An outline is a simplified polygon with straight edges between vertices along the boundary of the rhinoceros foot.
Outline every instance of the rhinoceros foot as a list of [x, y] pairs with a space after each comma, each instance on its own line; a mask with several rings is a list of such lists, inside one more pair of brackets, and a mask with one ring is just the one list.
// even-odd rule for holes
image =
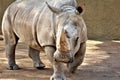
[[35, 63], [34, 66], [35, 68], [40, 69], [44, 69], [45, 67], [46, 66], [42, 63]]
[[9, 65], [7, 68], [7, 69], [12, 70], [16, 70], [20, 69], [18, 65], [14, 64], [15, 65]]
[[66, 80], [66, 77], [62, 74], [53, 74], [50, 79], [51, 80]]

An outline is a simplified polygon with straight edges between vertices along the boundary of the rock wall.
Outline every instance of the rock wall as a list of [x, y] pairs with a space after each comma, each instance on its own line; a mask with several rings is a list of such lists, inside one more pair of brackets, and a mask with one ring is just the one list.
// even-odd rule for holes
[[77, 0], [77, 1], [85, 4], [86, 11], [84, 16], [87, 26], [88, 31], [88, 35], [89, 39], [105, 40], [109, 40], [118, 39], [120, 40], [120, 0]]
[[[15, 1], [13, 0], [0, 0], [0, 26], [1, 26], [2, 18], [5, 10], [11, 2]], [[1, 33], [1, 27], [0, 28], [0, 35]]]

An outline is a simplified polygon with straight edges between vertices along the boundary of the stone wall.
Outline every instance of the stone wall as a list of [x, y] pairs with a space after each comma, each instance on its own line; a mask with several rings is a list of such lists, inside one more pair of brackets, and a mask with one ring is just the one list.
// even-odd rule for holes
[[[86, 11], [84, 15], [84, 18], [86, 22], [88, 31], [88, 35], [89, 39], [103, 40], [107, 40], [120, 39], [120, 5], [119, 7], [120, 0], [77, 0], [79, 4], [80, 3], [86, 4], [85, 5]], [[0, 23], [1, 25], [1, 21], [3, 13], [7, 6], [13, 1], [15, 0], [0, 0]], [[0, 31], [1, 33], [1, 29]]]
[[[1, 26], [2, 18], [5, 10], [11, 2], [15, 1], [13, 0], [0, 0], [0, 26]], [[1, 33], [1, 27], [0, 28], [0, 35]]]
[[86, 8], [86, 11], [84, 16], [87, 26], [88, 31], [88, 35], [89, 39], [107, 40], [120, 39], [120, 0], [78, 0], [78, 2], [84, 3]]

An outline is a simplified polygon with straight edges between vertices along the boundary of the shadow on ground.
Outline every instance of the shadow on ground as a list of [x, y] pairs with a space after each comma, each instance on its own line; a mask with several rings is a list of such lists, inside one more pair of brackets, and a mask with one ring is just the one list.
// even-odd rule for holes
[[[68, 73], [66, 67], [65, 69], [65, 73], [67, 76], [67, 80], [119, 80], [120, 78], [120, 63], [120, 41], [98, 41], [88, 40], [87, 44], [87, 48], [86, 55], [84, 61], [82, 65], [78, 67], [78, 69], [76, 73], [71, 75], [71, 74]], [[21, 68], [20, 70], [16, 70], [12, 71], [6, 69], [7, 61], [5, 54], [4, 44], [3, 41], [0, 41], [0, 76], [0, 80], [49, 80], [50, 76], [52, 75], [53, 71], [51, 67], [51, 65], [46, 56], [44, 53], [41, 53], [41, 58], [44, 63], [45, 63], [46, 67], [46, 69], [42, 70], [38, 70], [34, 68], [33, 67], [32, 61], [28, 56], [28, 51], [27, 47], [20, 43], [19, 44], [16, 51], [16, 59], [17, 63]]]

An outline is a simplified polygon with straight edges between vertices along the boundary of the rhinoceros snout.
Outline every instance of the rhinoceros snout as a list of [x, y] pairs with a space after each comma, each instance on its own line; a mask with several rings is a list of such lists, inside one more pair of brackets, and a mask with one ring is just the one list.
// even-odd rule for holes
[[68, 53], [65, 53], [65, 54], [58, 51], [56, 51], [54, 55], [54, 58], [56, 62], [71, 63], [73, 62], [73, 57], [70, 57]]
[[69, 60], [69, 63], [71, 63], [75, 60], [74, 59], [72, 56]]

